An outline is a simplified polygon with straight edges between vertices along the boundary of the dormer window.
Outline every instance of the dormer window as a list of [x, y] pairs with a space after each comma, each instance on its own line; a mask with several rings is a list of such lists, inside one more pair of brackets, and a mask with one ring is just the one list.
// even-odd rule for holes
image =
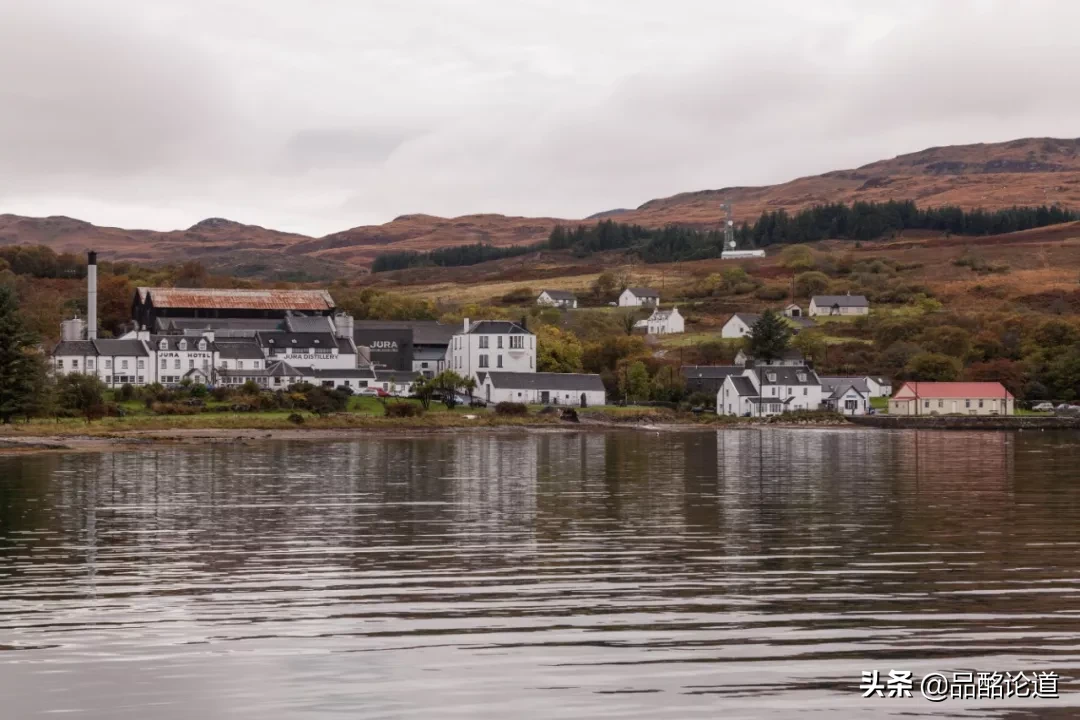
[[177, 346], [178, 350], [185, 351], [187, 350], [187, 344], [186, 340], [180, 340]]
[[766, 375], [768, 382], [776, 382], [778, 376], [774, 373], [767, 373]]
[[205, 351], [207, 347], [207, 344], [205, 340], [200, 340], [198, 344], [198, 349], [201, 351]]
[[164, 339], [162, 339], [159, 343], [159, 350], [167, 350], [168, 348], [168, 341]]
[[803, 383], [807, 382], [807, 375], [804, 373], [797, 373], [798, 382]]

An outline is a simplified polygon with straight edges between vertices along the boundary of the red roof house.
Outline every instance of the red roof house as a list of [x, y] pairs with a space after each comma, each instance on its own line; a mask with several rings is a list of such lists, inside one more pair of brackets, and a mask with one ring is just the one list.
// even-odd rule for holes
[[967, 415], [1012, 415], [1015, 411], [1015, 398], [1000, 382], [923, 382], [913, 381], [904, 383], [896, 394], [889, 401], [889, 414], [906, 415], [962, 414]]

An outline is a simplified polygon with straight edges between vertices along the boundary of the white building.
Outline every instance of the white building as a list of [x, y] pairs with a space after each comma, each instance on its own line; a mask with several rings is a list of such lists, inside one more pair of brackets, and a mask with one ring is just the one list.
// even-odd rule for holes
[[845, 415], [865, 415], [870, 413], [870, 392], [865, 377], [820, 377], [824, 406]]
[[637, 288], [627, 288], [619, 295], [618, 304], [621, 307], [658, 307], [660, 303], [660, 298], [659, 293], [651, 289], [647, 288], [635, 287]]
[[892, 385], [890, 379], [882, 376], [869, 376], [865, 377], [870, 397], [891, 397], [892, 393]]
[[465, 377], [476, 377], [480, 372], [497, 371], [516, 373], [536, 373], [536, 338], [530, 331], [516, 323], [508, 321], [486, 320], [472, 322], [465, 317], [461, 333], [453, 335], [449, 351], [450, 369]]
[[606, 391], [599, 375], [562, 373], [528, 373], [484, 372], [478, 376], [478, 395], [488, 403], [511, 402], [579, 407], [599, 406], [606, 404]]
[[542, 305], [573, 309], [577, 308], [577, 299], [575, 295], [567, 291], [553, 290], [543, 290], [537, 298], [537, 304]]
[[218, 361], [215, 356], [214, 339], [213, 335], [206, 336], [162, 335], [152, 335], [142, 330], [138, 335], [147, 341], [154, 357], [152, 378], [149, 382], [156, 382], [165, 385], [178, 385], [191, 370], [198, 369], [208, 376], [212, 375], [212, 370], [218, 366]]
[[760, 314], [752, 313], [744, 313], [740, 312], [733, 315], [724, 325], [721, 330], [721, 337], [725, 339], [737, 339], [750, 336], [752, 327], [760, 318]]
[[819, 410], [822, 406], [822, 387], [819, 379], [811, 368], [804, 366], [755, 366], [747, 368], [741, 376], [728, 376], [717, 394], [717, 413], [723, 415], [750, 416], [769, 416], [797, 410]]
[[685, 326], [684, 319], [676, 307], [671, 310], [666, 311], [662, 311], [656, 308], [650, 317], [646, 319], [646, 326], [648, 334], [657, 335], [683, 333]]
[[783, 311], [784, 315], [790, 318], [801, 318], [803, 315], [803, 311], [799, 305], [793, 303], [786, 306]]
[[110, 388], [120, 387], [125, 384], [144, 385], [150, 382], [152, 353], [143, 340], [134, 339], [91, 339], [93, 340], [61, 341], [54, 350], [51, 359], [53, 371], [56, 375], [81, 374], [96, 376]]
[[814, 296], [811, 300], [808, 313], [811, 316], [828, 315], [845, 316], [867, 315], [869, 311], [869, 301], [864, 295], [853, 295], [849, 293], [845, 295], [824, 295]]

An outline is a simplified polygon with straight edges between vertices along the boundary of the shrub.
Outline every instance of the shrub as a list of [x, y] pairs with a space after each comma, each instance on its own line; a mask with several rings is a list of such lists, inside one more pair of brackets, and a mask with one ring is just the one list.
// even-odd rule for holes
[[758, 299], [769, 301], [775, 301], [782, 300], [788, 297], [788, 291], [785, 287], [779, 286], [766, 286], [759, 289], [755, 294]]
[[231, 387], [223, 386], [217, 386], [211, 391], [211, 395], [215, 401], [222, 402], [229, 399], [232, 393]]
[[534, 303], [538, 295], [530, 287], [519, 287], [504, 294], [501, 299], [503, 303], [511, 304]]
[[344, 395], [348, 397], [354, 394], [352, 387], [342, 385], [335, 388], [335, 391]]
[[495, 409], [496, 414], [506, 416], [522, 416], [527, 415], [528, 409], [526, 405], [522, 403], [504, 401], [496, 404]]
[[304, 424], [305, 420], [303, 416], [298, 413], [293, 412], [288, 416], [287, 420], [292, 423], [298, 425]]
[[124, 383], [116, 393], [116, 399], [121, 402], [125, 402], [133, 400], [135, 396], [135, 388], [130, 384]]
[[154, 402], [150, 408], [155, 414], [162, 415], [192, 415], [201, 413], [201, 407], [187, 404], [172, 402]]
[[415, 417], [423, 416], [424, 408], [416, 403], [400, 402], [394, 402], [386, 403], [384, 407], [385, 415], [388, 417], [400, 418]]

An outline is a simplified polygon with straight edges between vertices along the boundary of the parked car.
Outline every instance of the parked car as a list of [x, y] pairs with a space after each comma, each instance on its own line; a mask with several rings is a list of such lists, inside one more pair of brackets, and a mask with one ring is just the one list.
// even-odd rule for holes
[[357, 390], [355, 394], [359, 396], [378, 397], [389, 397], [391, 394], [380, 388], [372, 387], [366, 387]]
[[1032, 411], [1045, 412], [1052, 412], [1056, 409], [1053, 403], [1047, 402], [1042, 402], [1032, 406]]

